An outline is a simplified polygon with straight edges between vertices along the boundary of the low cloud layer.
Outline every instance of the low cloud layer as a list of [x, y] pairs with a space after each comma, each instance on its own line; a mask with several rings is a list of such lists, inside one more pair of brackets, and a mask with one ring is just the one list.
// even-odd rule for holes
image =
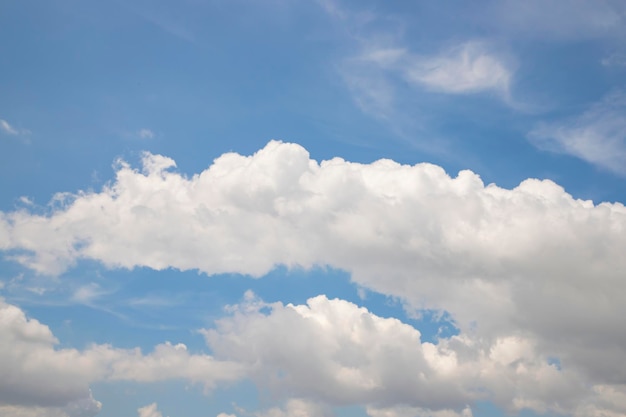
[[[208, 344], [220, 359], [244, 363], [255, 383], [279, 397], [305, 398], [316, 403], [336, 405], [364, 404], [372, 417], [387, 416], [472, 416], [471, 405], [479, 401], [492, 401], [513, 414], [527, 408], [542, 413], [547, 411], [581, 416], [623, 411], [619, 402], [614, 402], [601, 383], [589, 390], [587, 377], [573, 368], [561, 367], [539, 350], [536, 340], [521, 336], [510, 336], [489, 340], [466, 334], [441, 339], [436, 343], [422, 342], [418, 330], [393, 318], [382, 318], [349, 302], [320, 296], [309, 299], [306, 305], [265, 304], [248, 292], [246, 301], [234, 308], [232, 316], [218, 320], [216, 328], [203, 331]], [[623, 395], [620, 387], [611, 387], [612, 393]]]
[[183, 344], [174, 345], [167, 343], [156, 346], [153, 352], [144, 355], [139, 349], [118, 349], [108, 345], [93, 345], [84, 350], [54, 348], [58, 341], [47, 326], [34, 319], [29, 319], [19, 307], [0, 301], [0, 375], [0, 415], [25, 416], [91, 417], [99, 412], [101, 404], [92, 397], [89, 387], [92, 382], [123, 380], [127, 381], [150, 382], [179, 379], [201, 384], [211, 389], [217, 381], [232, 381], [240, 378], [244, 373], [238, 364], [220, 362], [209, 356], [190, 354]]
[[[388, 358], [407, 358], [421, 369], [428, 384], [407, 377], [407, 386], [424, 393], [441, 382], [454, 401], [433, 395], [413, 398], [400, 388], [392, 394], [418, 408], [426, 406], [462, 412], [466, 402], [475, 399], [471, 384], [463, 386], [464, 377], [485, 385], [497, 403], [514, 410], [524, 408], [580, 411], [582, 406], [600, 407], [601, 399], [619, 412], [626, 379], [626, 337], [620, 330], [626, 307], [623, 302], [626, 236], [626, 209], [623, 204], [576, 200], [554, 182], [529, 179], [511, 190], [484, 184], [476, 174], [465, 170], [452, 178], [436, 165], [424, 164], [406, 166], [385, 159], [369, 164], [351, 163], [338, 158], [318, 163], [299, 145], [272, 142], [252, 156], [225, 153], [204, 171], [189, 178], [173, 171], [176, 162], [164, 156], [145, 154], [141, 171], [119, 161], [115, 181], [100, 191], [56, 196], [61, 206], [44, 215], [26, 209], [0, 214], [0, 246], [12, 259], [43, 274], [61, 274], [81, 259], [97, 260], [110, 268], [196, 269], [208, 274], [235, 272], [261, 277], [277, 265], [298, 266], [330, 265], [350, 272], [354, 282], [371, 290], [400, 298], [410, 313], [426, 308], [449, 312], [461, 334], [434, 347], [419, 342], [419, 333], [400, 323], [384, 321], [381, 329], [393, 328], [394, 337], [413, 349], [397, 355], [382, 351], [352, 368], [339, 359], [348, 354], [332, 348], [345, 342], [340, 336], [319, 347], [332, 358], [320, 358], [318, 389], [296, 378], [292, 389], [333, 402], [370, 398], [379, 411], [395, 405], [395, 400], [376, 390], [376, 384], [393, 386], [393, 381], [372, 367]], [[188, 354], [171, 345], [164, 345], [149, 355], [119, 354], [112, 377], [154, 380], [154, 359], [162, 350], [190, 365], [180, 376], [203, 382]], [[260, 328], [270, 320], [300, 320], [299, 316], [318, 314], [316, 304], [292, 309], [278, 308], [269, 316], [245, 316]], [[233, 362], [248, 364], [252, 353], [235, 349], [237, 343], [223, 334], [211, 342], [214, 349], [229, 341]], [[446, 380], [437, 367], [449, 362], [445, 352], [456, 352], [455, 380]], [[596, 397], [578, 401], [581, 386], [593, 387]], [[99, 347], [76, 355], [114, 355], [110, 349]], [[246, 334], [245, 322], [232, 321], [233, 335]], [[281, 360], [297, 355], [299, 346], [287, 344]], [[475, 369], [495, 367], [491, 377], [476, 378]], [[321, 343], [326, 339], [314, 336], [321, 331], [311, 324], [311, 343]], [[339, 365], [344, 367], [331, 378], [323, 373]], [[270, 376], [260, 368], [258, 377], [274, 383]], [[405, 363], [389, 363], [387, 367], [401, 371]], [[260, 356], [259, 360], [271, 369], [271, 358]], [[212, 370], [210, 359], [198, 359]], [[344, 391], [344, 400], [332, 396]], [[333, 301], [326, 308], [338, 308]], [[44, 345], [51, 351], [51, 339]]]

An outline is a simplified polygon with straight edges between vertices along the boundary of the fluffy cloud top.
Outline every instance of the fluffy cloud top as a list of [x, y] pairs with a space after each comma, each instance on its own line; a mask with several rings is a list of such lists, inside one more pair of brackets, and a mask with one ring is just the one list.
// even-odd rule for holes
[[[340, 405], [357, 404], [368, 405], [373, 416], [394, 415], [445, 415], [471, 416], [471, 410], [465, 405], [478, 400], [491, 400], [512, 411], [528, 408], [538, 410], [569, 411], [578, 405], [573, 399], [583, 397], [586, 391], [578, 374], [560, 369], [538, 351], [532, 340], [519, 337], [503, 337], [491, 342], [478, 339], [472, 340], [464, 335], [441, 340], [436, 344], [421, 341], [418, 330], [393, 318], [382, 318], [343, 300], [329, 300], [324, 295], [309, 299], [306, 305], [266, 304], [249, 296], [246, 302], [235, 309], [233, 316], [218, 320], [216, 328], [204, 331], [207, 342], [219, 358], [246, 364], [252, 378], [261, 386], [268, 388], [277, 395], [306, 398], [320, 403]], [[412, 406], [401, 412], [400, 405]]]
[[[355, 281], [374, 290], [404, 298], [415, 307], [443, 308], [453, 313], [462, 327], [477, 320], [481, 328], [510, 327], [512, 319], [520, 328], [545, 327], [546, 333], [564, 328], [561, 321], [579, 317], [578, 326], [588, 326], [592, 334], [620, 316], [624, 308], [616, 290], [625, 286], [621, 273], [626, 265], [620, 249], [626, 245], [626, 209], [623, 205], [576, 200], [553, 182], [530, 179], [511, 190], [483, 184], [476, 174], [464, 170], [452, 179], [440, 167], [428, 164], [405, 166], [386, 159], [366, 165], [335, 159], [318, 163], [299, 145], [272, 142], [251, 157], [232, 153], [221, 156], [206, 170], [190, 178], [168, 171], [175, 161], [159, 155], [145, 154], [142, 172], [120, 162], [114, 183], [100, 191], [67, 196], [62, 207], [44, 216], [24, 210], [0, 214], [0, 248], [13, 251], [13, 259], [44, 274], [60, 274], [79, 259], [95, 259], [110, 267], [134, 267], [198, 269], [208, 274], [235, 272], [260, 276], [279, 264], [294, 266], [332, 265], [352, 272]], [[589, 307], [582, 318], [578, 306], [583, 301]]]

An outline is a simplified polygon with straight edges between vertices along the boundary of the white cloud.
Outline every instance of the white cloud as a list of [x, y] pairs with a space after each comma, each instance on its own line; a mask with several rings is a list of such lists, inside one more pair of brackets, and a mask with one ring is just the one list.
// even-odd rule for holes
[[[294, 266], [330, 265], [350, 272], [354, 282], [363, 288], [402, 298], [408, 309], [435, 308], [449, 313], [466, 339], [453, 339], [455, 351], [481, 352], [476, 361], [506, 362], [508, 357], [496, 350], [491, 358], [491, 347], [510, 346], [503, 350], [521, 349], [534, 372], [545, 372], [542, 377], [548, 384], [560, 375], [545, 363], [546, 358], [555, 357], [584, 384], [613, 386], [626, 378], [626, 336], [618, 330], [626, 313], [624, 272], [626, 264], [622, 248], [626, 247], [626, 208], [621, 203], [594, 203], [575, 199], [554, 182], [529, 179], [511, 190], [484, 184], [476, 174], [464, 170], [453, 179], [439, 167], [428, 164], [405, 166], [386, 159], [369, 164], [350, 163], [339, 158], [319, 163], [310, 159], [308, 153], [298, 145], [272, 142], [254, 155], [223, 154], [206, 170], [189, 178], [168, 170], [176, 164], [167, 157], [145, 154], [143, 171], [119, 163], [116, 180], [99, 192], [84, 192], [67, 199], [58, 209], [42, 216], [27, 209], [0, 214], [0, 246], [24, 265], [45, 274], [62, 273], [79, 259], [93, 259], [112, 267], [135, 267], [197, 269], [208, 274], [235, 272], [260, 276], [279, 264]], [[525, 405], [537, 408], [551, 401], [535, 392], [540, 389], [558, 398], [573, 388], [559, 381], [557, 392], [525, 379], [517, 366], [497, 365], [492, 382], [482, 379], [499, 402], [514, 408]], [[117, 361], [116, 374], [137, 380], [154, 380], [159, 348], [153, 353]], [[161, 349], [184, 364], [163, 368], [163, 373], [204, 382], [187, 352], [165, 344]], [[224, 362], [198, 358], [226, 380], [239, 374], [219, 368]], [[348, 394], [358, 399], [367, 391], [368, 378], [358, 378]], [[342, 381], [327, 380], [315, 390], [326, 390]], [[464, 407], [468, 398], [461, 389], [456, 407]], [[345, 384], [360, 369], [344, 371]], [[527, 397], [511, 397], [510, 392], [530, 392]], [[445, 389], [453, 395], [458, 384]], [[294, 385], [304, 393], [306, 385]], [[324, 366], [311, 371], [324, 373]]]
[[[339, 2], [331, 0], [317, 1], [330, 17], [341, 23], [353, 45], [352, 50], [357, 52], [345, 57], [337, 66], [358, 107], [366, 113], [388, 122], [396, 131], [402, 131], [397, 126], [407, 124], [399, 102], [411, 96], [411, 108], [420, 101], [420, 92], [425, 90], [430, 92], [456, 95], [460, 94], [493, 93], [511, 107], [522, 108], [511, 97], [510, 91], [514, 71], [509, 58], [497, 50], [494, 44], [487, 41], [469, 40], [442, 47], [439, 51], [424, 53], [409, 47], [402, 29], [407, 23], [399, 17], [379, 15], [372, 12], [360, 12], [341, 7]], [[406, 95], [407, 84], [415, 90]]]
[[0, 119], [0, 131], [4, 132], [6, 134], [14, 136], [26, 135], [30, 133], [28, 130], [24, 129], [20, 129], [16, 128], [13, 126], [7, 121], [3, 119]]
[[155, 136], [154, 132], [149, 129], [143, 128], [137, 132], [138, 137], [142, 139], [153, 139]]
[[179, 379], [201, 384], [208, 390], [214, 388], [217, 383], [235, 381], [241, 378], [244, 374], [244, 368], [237, 363], [219, 361], [208, 355], [200, 354], [190, 354], [184, 344], [173, 345], [168, 342], [156, 346], [150, 354], [144, 355], [138, 348], [131, 351], [119, 352], [110, 365], [111, 372], [107, 375], [107, 380], [125, 380], [141, 382], [152, 382]]
[[138, 417], [162, 417], [162, 413], [158, 410], [156, 402], [151, 404], [143, 407], [141, 407], [137, 410], [138, 414]]
[[265, 410], [253, 413], [254, 417], [330, 417], [335, 416], [329, 408], [314, 402], [295, 398], [297, 399], [289, 399], [283, 407], [275, 407]]
[[[267, 304], [250, 297], [242, 304], [233, 309], [233, 315], [217, 321], [215, 328], [204, 331], [207, 342], [217, 357], [247, 364], [255, 383], [277, 396], [306, 398], [309, 403], [299, 403], [298, 410], [303, 404], [364, 405], [372, 417], [397, 416], [471, 417], [472, 413], [467, 404], [477, 401], [492, 401], [513, 413], [527, 408], [540, 412], [571, 413], [588, 404], [598, 407], [603, 399], [596, 393], [590, 393], [580, 373], [569, 369], [560, 369], [541, 353], [532, 339], [519, 336], [507, 336], [489, 340], [461, 335], [439, 340], [437, 344], [421, 341], [419, 331], [393, 318], [381, 318], [349, 302], [319, 296], [308, 300], [306, 305]], [[323, 415], [324, 409], [314, 412], [291, 412], [276, 408], [260, 416], [281, 417], [287, 415]], [[612, 386], [617, 395], [624, 395], [623, 388]]]
[[445, 51], [438, 56], [426, 57], [412, 57], [409, 61], [409, 65], [403, 69], [407, 80], [430, 89], [434, 91], [453, 94], [463, 94], [476, 93], [484, 91], [492, 91], [499, 94], [504, 98], [508, 98], [512, 75], [512, 71], [508, 68], [507, 64], [484, 44], [477, 42], [468, 42]]
[[243, 374], [241, 365], [218, 361], [207, 355], [190, 354], [184, 345], [160, 344], [149, 354], [144, 354], [138, 349], [117, 349], [108, 345], [93, 345], [83, 350], [71, 349], [56, 349], [57, 340], [48, 327], [33, 319], [27, 318], [22, 310], [0, 300], [0, 372], [4, 377], [0, 379], [0, 415], [7, 415], [76, 417], [93, 416], [100, 410], [100, 403], [93, 399], [89, 387], [92, 382], [118, 380], [146, 382], [180, 379], [202, 384], [209, 390], [217, 381], [231, 381], [239, 379]]
[[6, 120], [0, 119], [0, 128], [6, 133], [12, 135], [18, 135], [19, 133], [16, 129], [11, 126]]
[[445, 94], [472, 94], [488, 92], [493, 93], [508, 104], [514, 105], [510, 95], [510, 91], [513, 74], [512, 65], [492, 47], [486, 43], [477, 41], [468, 41], [443, 50], [433, 55], [421, 55], [413, 53], [406, 49], [395, 46], [382, 46], [365, 40], [362, 53], [356, 57], [346, 60], [341, 67], [342, 75], [358, 106], [365, 112], [383, 119], [390, 119], [395, 111], [397, 90], [394, 86], [399, 81], [403, 84], [407, 83], [414, 88]]
[[62, 407], [46, 406], [48, 407], [36, 406], [4, 405], [0, 404], [0, 416], [21, 417], [92, 417], [99, 413], [102, 405], [99, 401], [95, 401], [91, 395], [86, 398], [70, 402], [66, 405]]
[[373, 417], [471, 417], [473, 416], [471, 408], [467, 407], [459, 412], [454, 410], [441, 410], [435, 411], [414, 407], [399, 406], [401, 407], [385, 408], [380, 408], [368, 407], [367, 412], [368, 416]]
[[530, 141], [539, 148], [572, 155], [622, 176], [626, 176], [626, 94], [621, 91], [616, 91], [607, 95], [600, 101], [594, 104], [586, 111], [577, 117], [559, 122], [542, 124], [529, 134]]
[[72, 299], [77, 302], [84, 304], [89, 304], [89, 303], [107, 293], [101, 289], [98, 284], [94, 283], [88, 283], [90, 284], [83, 285], [77, 288], [72, 296]]

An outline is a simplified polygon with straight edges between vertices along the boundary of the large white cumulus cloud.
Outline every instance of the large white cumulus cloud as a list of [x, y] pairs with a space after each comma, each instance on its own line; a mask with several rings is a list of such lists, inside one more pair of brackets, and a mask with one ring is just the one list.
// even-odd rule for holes
[[[564, 370], [578, 375], [583, 383], [597, 388], [605, 398], [618, 398], [626, 381], [626, 333], [620, 331], [626, 311], [626, 256], [626, 209], [623, 204], [576, 200], [554, 182], [528, 179], [512, 190], [484, 184], [476, 174], [464, 170], [452, 179], [440, 167], [425, 163], [407, 167], [386, 159], [369, 164], [351, 163], [338, 158], [318, 163], [301, 146], [273, 141], [254, 155], [224, 154], [202, 173], [189, 178], [171, 171], [174, 161], [164, 156], [145, 154], [141, 172], [120, 161], [114, 181], [102, 191], [59, 196], [65, 202], [45, 216], [25, 210], [0, 214], [0, 247], [24, 265], [45, 274], [60, 274], [80, 259], [95, 259], [110, 267], [136, 267], [197, 269], [208, 274], [235, 272], [261, 276], [278, 264], [293, 266], [331, 265], [351, 272], [353, 280], [364, 287], [401, 298], [410, 309], [431, 308], [448, 311], [467, 341], [487, 349], [515, 339], [532, 351], [535, 358], [557, 358]], [[516, 386], [520, 376], [506, 377]]]
[[233, 309], [233, 315], [217, 321], [215, 328], [203, 331], [208, 344], [219, 358], [244, 364], [257, 384], [268, 389], [276, 395], [308, 399], [324, 404], [344, 405], [353, 404], [366, 405], [371, 416], [472, 416], [468, 405], [480, 400], [492, 401], [513, 413], [528, 408], [541, 412], [549, 411], [572, 413], [584, 406], [596, 410], [603, 397], [587, 389], [583, 374], [560, 368], [538, 350], [534, 339], [517, 336], [500, 337], [491, 342], [462, 335], [440, 340], [436, 343], [423, 342], [418, 330], [393, 318], [382, 318], [349, 302], [320, 296], [309, 299], [306, 305], [265, 304], [248, 293], [247, 300]]

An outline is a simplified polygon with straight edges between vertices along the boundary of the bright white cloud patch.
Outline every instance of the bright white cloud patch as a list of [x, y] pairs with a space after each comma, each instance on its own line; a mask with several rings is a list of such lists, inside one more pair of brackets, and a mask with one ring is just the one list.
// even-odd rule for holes
[[163, 417], [161, 412], [159, 411], [156, 403], [152, 403], [152, 404], [142, 407], [141, 407], [137, 410], [138, 414], [138, 417]]
[[[528, 179], [512, 190], [484, 184], [476, 174], [464, 170], [452, 179], [438, 166], [427, 164], [405, 166], [386, 159], [369, 164], [350, 163], [338, 158], [318, 163], [299, 145], [272, 142], [254, 155], [223, 154], [206, 170], [189, 178], [171, 171], [174, 161], [164, 156], [145, 154], [142, 171], [120, 162], [115, 181], [102, 190], [65, 197], [65, 204], [44, 216], [25, 210], [0, 214], [0, 247], [24, 265], [45, 274], [60, 274], [80, 259], [93, 259], [112, 267], [135, 267], [197, 269], [208, 274], [234, 272], [261, 276], [277, 265], [297, 266], [329, 265], [349, 271], [354, 281], [365, 288], [402, 298], [408, 309], [433, 308], [449, 312], [462, 334], [433, 346], [419, 341], [419, 332], [399, 322], [374, 318], [346, 303], [315, 298], [308, 307], [276, 307], [268, 317], [257, 312], [224, 320], [211, 342], [217, 359], [189, 354], [182, 346], [162, 345], [149, 355], [99, 348], [72, 355], [115, 355], [108, 377], [144, 381], [176, 377], [207, 383], [239, 377], [241, 370], [258, 363], [253, 377], [280, 388], [289, 381], [293, 396], [319, 398], [332, 403], [372, 401], [377, 409], [392, 409], [401, 401], [414, 407], [461, 412], [480, 392], [510, 410], [525, 408], [576, 411], [583, 406], [618, 410], [626, 374], [626, 337], [620, 330], [625, 315], [626, 209], [623, 205], [576, 200], [554, 182]], [[297, 339], [276, 335], [289, 328], [302, 332]], [[258, 337], [256, 352], [238, 344]], [[370, 328], [388, 336], [383, 343], [368, 332]], [[588, 397], [586, 386], [595, 387], [596, 393]], [[562, 370], [551, 364], [550, 357], [559, 361]], [[270, 370], [286, 369], [286, 376]], [[164, 354], [173, 361], [158, 360]], [[275, 340], [287, 340], [279, 347]]]
[[373, 417], [473, 417], [472, 410], [468, 407], [459, 412], [452, 410], [447, 410], [433, 411], [414, 407], [400, 406], [402, 407], [382, 408], [367, 407], [367, 412], [368, 416]]
[[152, 353], [145, 355], [138, 349], [127, 350], [105, 345], [93, 345], [84, 350], [54, 348], [58, 342], [48, 327], [34, 319], [30, 319], [17, 307], [0, 300], [0, 375], [0, 415], [32, 416], [91, 417], [99, 411], [101, 406], [91, 395], [89, 384], [96, 381], [119, 380], [146, 382], [180, 379], [202, 384], [207, 388], [213, 387], [217, 381], [230, 381], [238, 379], [243, 375], [241, 366], [233, 363], [220, 362], [207, 355], [191, 355], [184, 345], [161, 344], [156, 346]]
[[246, 302], [234, 309], [233, 316], [219, 320], [215, 329], [204, 330], [207, 342], [217, 357], [246, 364], [251, 376], [258, 384], [277, 395], [303, 397], [323, 404], [344, 405], [357, 404], [366, 405], [372, 416], [432, 416], [472, 416], [467, 404], [479, 400], [490, 400], [514, 412], [527, 407], [538, 411], [570, 411], [578, 407], [575, 398], [585, 397], [586, 393], [579, 374], [566, 370], [560, 370], [541, 354], [532, 340], [514, 336], [502, 337], [491, 341], [478, 338], [473, 340], [464, 335], [441, 340], [436, 344], [421, 341], [419, 331], [393, 318], [381, 318], [349, 302], [319, 296], [308, 300], [307, 305], [265, 304], [249, 295]]
[[259, 411], [252, 414], [256, 417], [330, 417], [334, 416], [330, 409], [317, 403], [301, 399], [289, 399], [283, 407], [274, 407], [267, 410]]
[[4, 133], [5, 134], [13, 136], [26, 135], [30, 133], [28, 130], [24, 129], [19, 129], [13, 126], [7, 121], [3, 119], [0, 119], [0, 132]]
[[493, 91], [506, 98], [508, 96], [512, 74], [503, 60], [490, 51], [485, 45], [478, 42], [469, 42], [451, 49], [438, 56], [428, 57], [412, 57], [404, 69], [406, 80], [421, 85], [431, 90], [445, 93], [460, 94], [475, 93], [485, 91]]
[[10, 135], [17, 135], [19, 132], [9, 124], [6, 120], [0, 119], [0, 129], [6, 133]]
[[626, 177], [626, 94], [621, 91], [610, 93], [600, 101], [592, 105], [589, 109], [579, 116], [559, 123], [543, 124], [530, 133], [529, 137], [534, 144], [540, 148], [572, 155]]
[[381, 46], [374, 42], [365, 42], [364, 49], [361, 55], [345, 61], [342, 67], [342, 75], [353, 94], [357, 104], [365, 111], [383, 118], [388, 118], [393, 111], [395, 93], [393, 78], [417, 88], [445, 94], [471, 94], [487, 92], [493, 93], [512, 105], [510, 91], [513, 74], [510, 64], [485, 43], [474, 41], [462, 43], [433, 55], [421, 55], [409, 52], [406, 48], [394, 46]]

